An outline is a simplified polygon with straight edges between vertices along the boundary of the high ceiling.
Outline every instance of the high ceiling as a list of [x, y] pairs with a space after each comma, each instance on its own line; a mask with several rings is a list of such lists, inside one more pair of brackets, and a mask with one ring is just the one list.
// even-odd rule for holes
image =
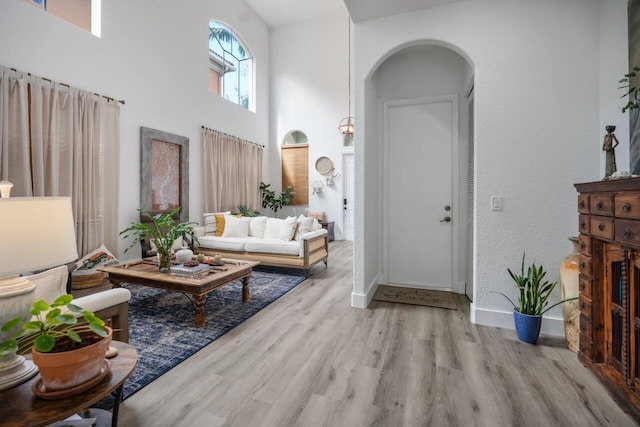
[[354, 22], [359, 22], [413, 11], [461, 0], [245, 0], [251, 9], [262, 18], [269, 27], [274, 28], [307, 21], [322, 16], [344, 12], [346, 6]]

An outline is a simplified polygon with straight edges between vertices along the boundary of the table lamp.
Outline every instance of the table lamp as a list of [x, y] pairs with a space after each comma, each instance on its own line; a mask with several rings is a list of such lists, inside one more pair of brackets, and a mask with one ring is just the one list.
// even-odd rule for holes
[[[36, 285], [18, 275], [58, 266], [76, 260], [78, 256], [75, 235], [75, 229], [70, 197], [19, 197], [11, 198], [3, 196], [0, 200], [0, 326], [11, 319], [21, 315], [25, 321], [30, 319], [30, 306], [35, 299], [34, 290]], [[37, 368], [29, 361], [14, 353], [0, 358], [0, 390], [12, 387], [27, 380], [37, 373]], [[7, 340], [12, 334], [0, 331], [0, 342]]]

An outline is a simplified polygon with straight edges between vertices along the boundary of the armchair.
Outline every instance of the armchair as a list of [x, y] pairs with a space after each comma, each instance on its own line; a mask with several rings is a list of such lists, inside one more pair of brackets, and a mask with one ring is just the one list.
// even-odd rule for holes
[[[116, 288], [77, 298], [74, 298], [74, 303], [82, 308], [93, 312], [108, 323], [113, 329], [113, 339], [128, 343], [128, 304], [131, 294], [129, 290], [122, 288]], [[67, 293], [67, 285], [69, 278], [68, 266], [65, 265], [24, 277], [35, 284], [34, 300], [42, 299], [47, 302], [51, 302], [60, 295]]]

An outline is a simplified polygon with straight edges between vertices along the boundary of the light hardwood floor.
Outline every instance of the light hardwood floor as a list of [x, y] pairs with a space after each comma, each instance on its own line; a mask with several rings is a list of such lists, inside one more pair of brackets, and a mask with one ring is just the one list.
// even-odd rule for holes
[[348, 242], [332, 242], [330, 248], [329, 267], [315, 266], [311, 277], [268, 307], [135, 394], [121, 405], [120, 426], [274, 426], [618, 426], [636, 426], [635, 422], [618, 407], [603, 387], [558, 338], [542, 337], [536, 347], [519, 342], [514, 331], [473, 325], [469, 320], [469, 303], [465, 296], [457, 296], [458, 310], [375, 302], [366, 310], [352, 308], [349, 303], [352, 286], [352, 245]]

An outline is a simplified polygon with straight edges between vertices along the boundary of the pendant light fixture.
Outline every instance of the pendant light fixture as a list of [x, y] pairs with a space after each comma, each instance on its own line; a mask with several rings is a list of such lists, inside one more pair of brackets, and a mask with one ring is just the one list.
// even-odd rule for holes
[[353, 137], [354, 133], [354, 119], [351, 113], [351, 21], [349, 16], [348, 19], [348, 32], [349, 36], [348, 45], [348, 98], [349, 102], [348, 106], [349, 116], [341, 120], [339, 124], [338, 129], [340, 133], [345, 139], [345, 143], [350, 142]]

